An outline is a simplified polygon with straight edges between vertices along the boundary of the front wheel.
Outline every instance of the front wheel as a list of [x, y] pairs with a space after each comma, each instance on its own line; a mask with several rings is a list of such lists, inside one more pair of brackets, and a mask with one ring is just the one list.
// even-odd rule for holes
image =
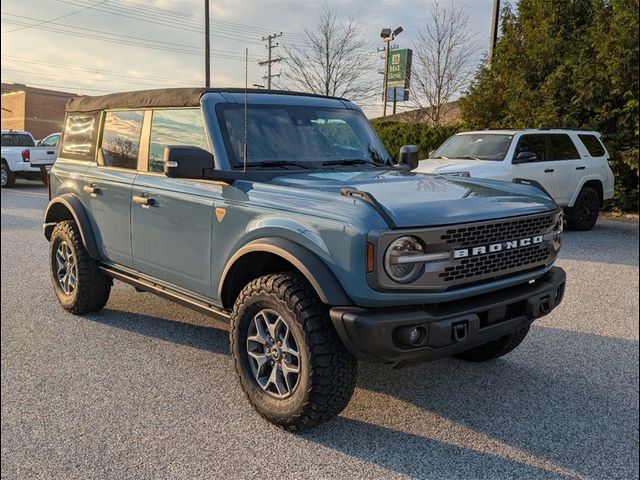
[[472, 362], [482, 362], [492, 360], [508, 354], [521, 344], [529, 332], [529, 325], [510, 334], [493, 341], [466, 351], [456, 355], [456, 357]]
[[595, 225], [598, 218], [601, 201], [599, 194], [592, 188], [588, 187], [584, 187], [579, 194], [576, 200], [574, 207], [567, 209], [567, 227], [572, 230], [585, 231], [592, 229]]
[[0, 171], [0, 183], [2, 188], [6, 188], [14, 186], [15, 182], [15, 175], [9, 168], [7, 164], [3, 160]]
[[230, 339], [236, 369], [241, 385], [251, 404], [265, 418], [275, 424], [292, 431], [309, 428], [333, 418], [345, 408], [354, 392], [357, 374], [357, 361], [344, 348], [329, 319], [327, 309], [311, 286], [294, 271], [261, 277], [246, 285], [236, 301], [232, 312]]

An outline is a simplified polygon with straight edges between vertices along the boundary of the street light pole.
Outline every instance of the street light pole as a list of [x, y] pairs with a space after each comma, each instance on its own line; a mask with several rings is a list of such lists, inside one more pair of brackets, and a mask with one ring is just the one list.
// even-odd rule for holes
[[388, 65], [390, 48], [390, 44], [395, 38], [398, 35], [404, 30], [400, 25], [399, 27], [392, 31], [390, 28], [385, 28], [382, 30], [380, 35], [385, 45], [384, 64], [383, 95], [382, 93], [383, 105], [383, 117], [386, 117], [387, 103], [388, 73]]
[[210, 72], [210, 31], [209, 4], [209, 0], [205, 0], [205, 58], [205, 85], [208, 89], [211, 85]]
[[384, 56], [385, 58], [384, 63], [384, 69], [383, 92], [383, 117], [386, 117], [387, 104], [388, 72], [388, 63], [389, 57], [390, 43], [393, 39], [392, 37], [388, 37], [383, 39], [385, 46], [385, 52]]

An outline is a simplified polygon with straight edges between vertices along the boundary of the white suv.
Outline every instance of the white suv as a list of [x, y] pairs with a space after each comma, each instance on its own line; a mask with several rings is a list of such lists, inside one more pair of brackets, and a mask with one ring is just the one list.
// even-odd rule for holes
[[478, 177], [514, 182], [531, 183], [543, 187], [566, 212], [568, 227], [577, 230], [589, 230], [595, 225], [600, 208], [611, 202], [614, 194], [614, 176], [608, 162], [609, 154], [600, 139], [600, 134], [592, 131], [555, 129], [522, 130], [490, 130], [460, 133], [451, 137], [436, 151], [431, 154], [429, 159], [421, 161], [415, 172]]

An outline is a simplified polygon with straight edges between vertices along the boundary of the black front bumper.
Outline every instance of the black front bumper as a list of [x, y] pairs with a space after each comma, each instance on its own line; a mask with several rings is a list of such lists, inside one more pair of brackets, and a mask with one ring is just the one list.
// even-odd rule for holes
[[[564, 293], [566, 277], [564, 270], [555, 266], [533, 283], [519, 285], [487, 294], [447, 303], [398, 308], [370, 309], [355, 307], [335, 307], [330, 310], [331, 319], [342, 341], [349, 351], [361, 361], [393, 363], [399, 366], [440, 358], [461, 352], [499, 338], [528, 325], [534, 320], [547, 314], [561, 302]], [[416, 328], [418, 333], [416, 343], [410, 344], [409, 335]]]

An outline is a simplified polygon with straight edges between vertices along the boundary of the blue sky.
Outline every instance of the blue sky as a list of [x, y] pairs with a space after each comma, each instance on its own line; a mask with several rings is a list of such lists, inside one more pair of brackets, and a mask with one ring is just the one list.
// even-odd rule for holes
[[[111, 92], [152, 88], [204, 85], [203, 28], [202, 16], [204, 1], [153, 0], [2, 0], [2, 80], [93, 95]], [[379, 32], [384, 27], [404, 26], [404, 31], [396, 41], [401, 48], [411, 48], [420, 28], [427, 24], [429, 7], [433, 0], [336, 0], [321, 2], [306, 0], [210, 0], [212, 24], [212, 85], [217, 86], [244, 86], [244, 49], [249, 48], [248, 84], [263, 83], [264, 68], [256, 64], [266, 53], [262, 37], [270, 33], [283, 32], [280, 43], [301, 43], [304, 26], [313, 27], [324, 5], [336, 10], [343, 18], [356, 13], [370, 43], [371, 55], [377, 59], [376, 49], [381, 46]], [[488, 47], [492, 0], [453, 0], [453, 6], [466, 8], [470, 18], [470, 28], [483, 54]], [[375, 116], [379, 109], [376, 104], [363, 105], [368, 114]]]

